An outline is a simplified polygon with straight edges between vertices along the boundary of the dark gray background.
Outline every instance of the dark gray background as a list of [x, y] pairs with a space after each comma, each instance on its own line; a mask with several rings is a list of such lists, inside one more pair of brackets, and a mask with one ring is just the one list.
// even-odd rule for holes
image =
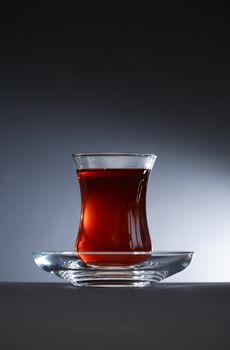
[[215, 350], [219, 347], [224, 350], [228, 350], [230, 346], [229, 328], [230, 316], [230, 283], [178, 283], [161, 283], [157, 287], [143, 288], [75, 288], [66, 284], [54, 283], [0, 283], [0, 324], [1, 330], [0, 345], [3, 350], [30, 349], [36, 350], [53, 348], [57, 350], [77, 347], [86, 350], [93, 349], [97, 350], [125, 348], [135, 350], [156, 348], [162, 350], [168, 349], [175, 350], [181, 349], [192, 350]]
[[80, 213], [80, 196], [71, 159], [71, 152], [144, 152], [158, 155], [149, 185], [148, 200], [148, 220], [155, 250], [192, 250], [197, 252], [195, 260], [187, 270], [167, 281], [230, 281], [229, 264], [230, 226], [230, 176], [229, 154], [230, 148], [229, 125], [229, 61], [230, 57], [226, 10], [222, 8], [190, 7], [177, 9], [166, 5], [156, 8], [150, 17], [110, 16], [80, 16], [76, 8], [41, 7], [25, 8], [20, 3], [20, 8], [12, 7], [2, 11], [1, 29], [0, 102], [1, 133], [0, 138], [1, 165], [0, 198], [0, 281], [58, 281], [53, 277], [41, 271], [33, 264], [31, 252], [35, 250], [72, 250], [77, 232]]

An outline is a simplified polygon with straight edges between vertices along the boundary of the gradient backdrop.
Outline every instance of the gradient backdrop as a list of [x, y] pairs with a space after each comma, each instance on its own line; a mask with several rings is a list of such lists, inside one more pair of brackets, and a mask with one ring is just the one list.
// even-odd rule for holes
[[189, 268], [167, 281], [191, 282], [230, 281], [230, 177], [229, 62], [230, 58], [229, 37], [226, 25], [225, 8], [182, 8], [182, 15], [174, 8], [169, 8], [165, 5], [156, 9], [151, 17], [109, 16], [79, 16], [77, 9], [49, 8], [9, 8], [1, 12], [0, 118], [1, 122], [0, 135], [1, 168], [0, 195], [0, 281], [61, 281], [36, 267], [32, 260], [31, 252], [35, 250], [73, 250], [80, 214], [80, 195], [71, 158], [73, 152], [144, 152], [158, 155], [149, 185], [147, 202], [149, 227], [156, 250], [192, 250], [196, 252], [195, 259]]

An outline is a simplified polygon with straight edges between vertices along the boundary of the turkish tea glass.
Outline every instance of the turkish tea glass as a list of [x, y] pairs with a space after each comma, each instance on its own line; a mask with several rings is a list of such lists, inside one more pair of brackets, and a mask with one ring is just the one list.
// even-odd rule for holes
[[149, 176], [157, 156], [150, 154], [129, 154], [123, 153], [79, 154], [75, 153], [72, 156], [76, 169], [76, 175], [79, 182], [81, 195], [81, 212], [79, 228], [75, 244], [75, 250], [85, 263], [103, 266], [124, 266], [136, 264], [144, 262], [149, 256], [152, 250], [152, 244], [148, 228], [146, 212], [146, 195]]

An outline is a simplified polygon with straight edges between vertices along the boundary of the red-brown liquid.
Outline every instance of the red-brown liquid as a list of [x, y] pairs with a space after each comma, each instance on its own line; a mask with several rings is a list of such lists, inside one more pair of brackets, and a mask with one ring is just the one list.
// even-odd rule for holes
[[[146, 215], [146, 190], [149, 173], [146, 169], [85, 169], [76, 171], [79, 180], [82, 200], [82, 205], [81, 220], [78, 235], [75, 246], [75, 250], [79, 252], [142, 252], [151, 251], [151, 242], [148, 229]], [[129, 263], [138, 263], [146, 260], [145, 255], [123, 255], [119, 254], [98, 256], [86, 254], [81, 254], [84, 261], [91, 263], [121, 265], [125, 265]]]

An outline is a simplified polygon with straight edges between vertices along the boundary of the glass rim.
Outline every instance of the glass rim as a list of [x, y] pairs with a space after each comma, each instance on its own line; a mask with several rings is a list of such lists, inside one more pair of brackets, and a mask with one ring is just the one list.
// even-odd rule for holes
[[63, 255], [61, 256], [70, 255], [74, 256], [79, 255], [162, 255], [166, 256], [179, 255], [195, 254], [195, 252], [193, 251], [130, 251], [132, 252], [126, 251], [113, 251], [115, 252], [109, 251], [102, 251], [94, 252], [90, 251], [86, 252], [72, 251], [35, 251], [31, 253], [33, 254], [32, 255], [36, 254], [47, 255]]
[[131, 153], [113, 152], [105, 152], [101, 153], [72, 153], [72, 158], [81, 157], [107, 157], [105, 156], [112, 157], [153, 157], [155, 160], [157, 157], [157, 155], [150, 153]]

